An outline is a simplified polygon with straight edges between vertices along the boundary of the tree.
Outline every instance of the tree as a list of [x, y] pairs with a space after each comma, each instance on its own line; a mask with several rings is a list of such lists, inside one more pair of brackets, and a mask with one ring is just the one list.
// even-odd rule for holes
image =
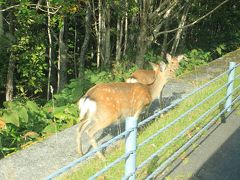
[[80, 56], [79, 61], [80, 61], [79, 64], [79, 73], [78, 77], [82, 77], [83, 76], [84, 66], [85, 68], [86, 55], [89, 42], [90, 36], [91, 26], [90, 28], [91, 23], [90, 25], [91, 19], [90, 21], [91, 15], [91, 7], [90, 2], [88, 2], [86, 3], [86, 7], [85, 24], [85, 34], [84, 41], [81, 48]]

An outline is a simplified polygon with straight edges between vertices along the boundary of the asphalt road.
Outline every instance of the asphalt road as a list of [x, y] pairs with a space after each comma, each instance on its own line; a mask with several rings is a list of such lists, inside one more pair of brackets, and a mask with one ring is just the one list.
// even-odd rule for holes
[[191, 149], [175, 162], [165, 172], [158, 176], [158, 179], [165, 178], [178, 180], [177, 179], [203, 180], [240, 180], [240, 106], [226, 119], [226, 122], [221, 124], [214, 127], [209, 131], [208, 136], [206, 136], [198, 142], [199, 144], [195, 149]]

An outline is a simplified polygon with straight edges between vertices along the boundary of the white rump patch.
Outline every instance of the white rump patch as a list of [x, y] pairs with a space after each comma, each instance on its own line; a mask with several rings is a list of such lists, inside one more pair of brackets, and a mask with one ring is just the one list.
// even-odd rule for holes
[[125, 81], [128, 83], [138, 83], [137, 79], [133, 78], [129, 78]]
[[86, 114], [86, 113], [90, 112], [88, 113], [92, 113], [96, 112], [96, 102], [87, 98], [83, 97], [85, 98], [82, 98], [80, 99], [78, 104], [80, 112], [80, 120], [84, 118]]

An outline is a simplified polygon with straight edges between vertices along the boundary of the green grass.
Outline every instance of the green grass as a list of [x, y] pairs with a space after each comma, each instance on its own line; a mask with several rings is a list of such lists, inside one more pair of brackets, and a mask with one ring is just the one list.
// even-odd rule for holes
[[[203, 104], [194, 110], [168, 129], [155, 138], [139, 149], [137, 151], [137, 165], [138, 165], [159, 149], [161, 147], [173, 138], [181, 131], [184, 129], [220, 100], [223, 98], [226, 93], [226, 88], [225, 88], [215, 95]], [[188, 98], [182, 102], [177, 106], [173, 109], [166, 113], [163, 117], [155, 119], [155, 120], [139, 130], [138, 135], [138, 144], [142, 142], [161, 128], [167, 125], [189, 109], [200, 102], [223, 85], [227, 81], [227, 77], [225, 76], [218, 80], [209, 87], [205, 88], [199, 92]], [[195, 134], [207, 123], [221, 111], [223, 106], [218, 106], [209, 114], [190, 130], [182, 137], [174, 143], [152, 160], [145, 166], [137, 172], [137, 179], [145, 179], [146, 176], [152, 172], [165, 160], [169, 157], [185, 143], [189, 139]], [[78, 168], [68, 172], [58, 179], [86, 179], [100, 170], [108, 164], [116, 159], [124, 153], [124, 145], [123, 141], [117, 144], [117, 145], [106, 152], [105, 153], [107, 159], [105, 163], [97, 158], [91, 159], [82, 164], [78, 165]], [[100, 177], [98, 179], [121, 179], [124, 174], [124, 161], [117, 165], [112, 168]], [[233, 83], [236, 88], [240, 83], [240, 78]], [[240, 68], [238, 68], [235, 74], [240, 74]], [[233, 95], [233, 97], [236, 97], [236, 91]], [[220, 123], [220, 117], [216, 124]]]

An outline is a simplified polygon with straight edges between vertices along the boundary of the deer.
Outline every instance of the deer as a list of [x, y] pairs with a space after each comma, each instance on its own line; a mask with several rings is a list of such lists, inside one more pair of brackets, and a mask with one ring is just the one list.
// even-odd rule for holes
[[[82, 148], [82, 142], [81, 138], [84, 131], [88, 136], [90, 144], [93, 148], [97, 148], [97, 144], [96, 140], [94, 136], [98, 131], [103, 129], [119, 121], [128, 117], [133, 117], [137, 119], [144, 108], [148, 106], [158, 95], [161, 91], [167, 79], [166, 77], [170, 77], [172, 75], [163, 61], [159, 64], [152, 63], [155, 78], [151, 84], [131, 83], [122, 82], [108, 83], [104, 83], [98, 84], [89, 89], [83, 97], [78, 101], [79, 115], [79, 126], [77, 130], [77, 150], [80, 155], [84, 155]], [[97, 154], [102, 160], [105, 160], [105, 156], [99, 151]]]
[[[155, 73], [154, 70], [149, 70], [139, 69], [132, 73], [131, 77], [130, 77], [127, 79], [126, 80], [127, 83], [137, 83], [146, 84], [144, 85], [150, 84], [154, 81], [155, 77]], [[173, 75], [178, 68], [179, 68], [179, 64], [181, 61], [185, 56], [183, 55], [181, 55], [174, 57], [167, 53], [166, 56], [166, 58], [168, 62], [168, 69], [166, 70], [170, 71], [167, 73], [172, 73]], [[161, 90], [158, 97], [155, 98], [159, 100], [160, 109], [161, 108], [163, 108], [162, 93], [162, 91]], [[163, 86], [164, 87], [167, 82], [168, 81], [164, 81], [165, 83]]]
[[[154, 70], [149, 70], [139, 69], [132, 73], [131, 77], [130, 77], [127, 79], [126, 80], [127, 83], [134, 83], [138, 82], [144, 84], [150, 84], [154, 81], [155, 77], [155, 73]], [[172, 72], [174, 72], [179, 68], [179, 64], [180, 62], [184, 57], [184, 55], [180, 55], [176, 57], [172, 57], [171, 55], [167, 53], [166, 56], [166, 58], [168, 62], [168, 70]]]

